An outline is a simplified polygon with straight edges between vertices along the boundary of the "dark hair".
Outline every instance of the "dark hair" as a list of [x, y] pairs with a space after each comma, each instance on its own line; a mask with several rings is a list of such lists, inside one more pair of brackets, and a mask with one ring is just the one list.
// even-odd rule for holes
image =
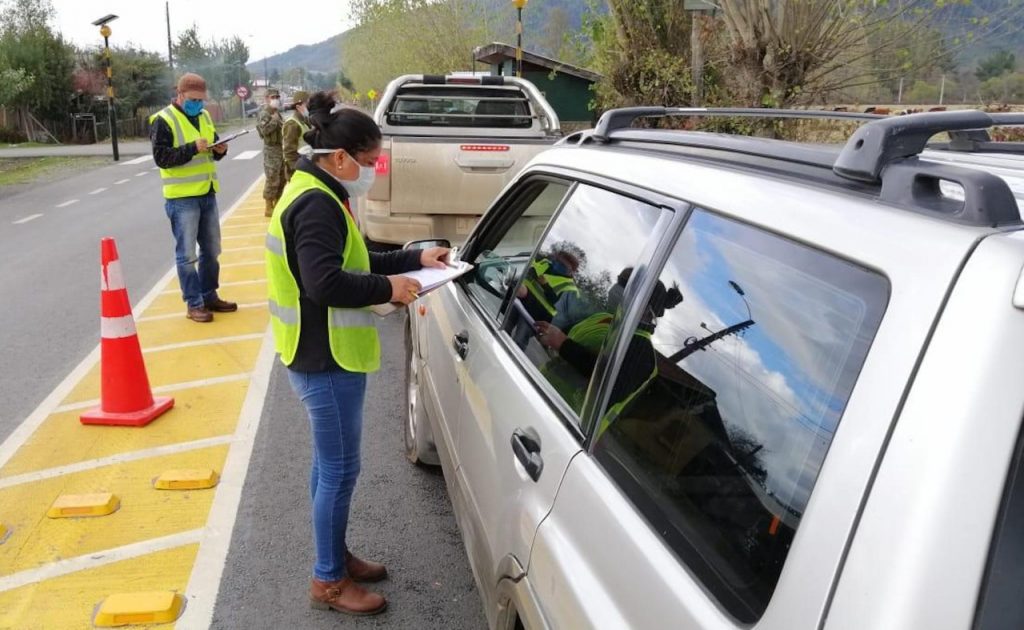
[[310, 96], [308, 102], [309, 117], [313, 128], [302, 137], [314, 149], [340, 149], [352, 156], [374, 149], [379, 145], [382, 137], [380, 129], [370, 116], [356, 109], [346, 107], [332, 113], [335, 103], [334, 92], [320, 91]]

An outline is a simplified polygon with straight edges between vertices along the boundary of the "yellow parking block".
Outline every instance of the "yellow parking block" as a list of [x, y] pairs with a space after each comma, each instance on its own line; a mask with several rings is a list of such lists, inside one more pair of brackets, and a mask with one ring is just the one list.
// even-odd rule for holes
[[120, 507], [120, 502], [117, 496], [111, 493], [90, 493], [92, 494], [69, 495], [60, 495], [47, 512], [47, 516], [51, 518], [96, 517], [110, 515]]
[[219, 482], [219, 476], [215, 470], [208, 469], [199, 469], [171, 470], [163, 472], [154, 482], [154, 488], [164, 490], [196, 490], [213, 488]]
[[[4, 506], [5, 519], [11, 523], [13, 533], [0, 556], [0, 576], [9, 575], [59, 560], [91, 555], [99, 552], [199, 528], [205, 526], [215, 492], [154, 492], [151, 479], [160, 471], [169, 469], [204, 468], [222, 469], [229, 446], [223, 445], [108, 466], [0, 489], [0, 505]], [[60, 495], [92, 492], [103, 489], [119, 496], [122, 504], [118, 511], [103, 518], [81, 519], [47, 519], [47, 509]]]
[[78, 420], [81, 411], [71, 411], [52, 415], [46, 419], [29, 440], [0, 471], [0, 478], [107, 457], [118, 454], [220, 436], [229, 436], [236, 431], [239, 416], [249, 385], [247, 379], [174, 391], [176, 406], [144, 429], [127, 429], [123, 427], [83, 426]]
[[98, 609], [93, 623], [98, 627], [115, 627], [129, 625], [167, 623], [175, 621], [181, 614], [184, 609], [184, 601], [180, 594], [170, 591], [152, 591], [114, 594], [105, 599]]
[[265, 332], [270, 318], [265, 306], [242, 309], [234, 313], [216, 314], [213, 323], [196, 323], [183, 317], [177, 318], [143, 321], [137, 322], [137, 328], [143, 347], [147, 347], [232, 336]]
[[[198, 544], [188, 544], [122, 561], [83, 570], [0, 593], [0, 628], [16, 628], [20, 630], [91, 629], [95, 607], [111, 594], [128, 590], [166, 590], [184, 594], [198, 550]], [[174, 627], [165, 624], [157, 626], [147, 626], [147, 630]]]
[[[256, 359], [262, 339], [212, 344], [199, 347], [186, 347], [144, 354], [144, 358], [151, 387], [155, 387], [222, 377], [251, 371]], [[68, 404], [99, 399], [100, 393], [101, 366], [96, 364], [61, 404]]]

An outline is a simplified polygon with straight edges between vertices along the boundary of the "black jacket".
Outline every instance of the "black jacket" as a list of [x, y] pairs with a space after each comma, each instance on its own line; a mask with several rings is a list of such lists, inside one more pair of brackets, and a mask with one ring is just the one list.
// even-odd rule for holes
[[[354, 308], [390, 302], [392, 291], [387, 276], [420, 269], [420, 251], [382, 253], [370, 252], [371, 274], [355, 274], [342, 271], [343, 253], [348, 233], [347, 223], [335, 201], [328, 195], [316, 189], [303, 193], [284, 210], [281, 218], [285, 239], [288, 265], [299, 286], [301, 318], [300, 335], [297, 352], [290, 369], [300, 372], [319, 372], [339, 368], [330, 352], [327, 322], [328, 307]], [[350, 196], [340, 183], [305, 157], [297, 162], [297, 170], [313, 175], [346, 203]]]

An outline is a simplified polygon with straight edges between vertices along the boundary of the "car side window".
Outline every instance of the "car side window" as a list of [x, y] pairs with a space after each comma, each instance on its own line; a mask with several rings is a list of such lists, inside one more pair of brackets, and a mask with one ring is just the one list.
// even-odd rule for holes
[[887, 305], [890, 284], [883, 275], [765, 231], [695, 209], [651, 293], [646, 297], [640, 322], [631, 337], [602, 414], [592, 428], [594, 457], [719, 603], [741, 623], [756, 623], [767, 607], [833, 437]]
[[466, 279], [466, 287], [490, 317], [497, 319], [503, 300], [522, 273], [530, 257], [543, 235], [544, 231], [569, 189], [569, 183], [538, 180], [525, 184], [522, 192], [506, 210], [510, 220], [490, 233], [483, 235], [479, 254], [471, 261], [475, 266]]
[[608, 334], [615, 310], [621, 297], [620, 282], [636, 263], [664, 212], [661, 208], [603, 189], [581, 184], [575, 189], [554, 221], [542, 244], [520, 278], [505, 327], [517, 345], [569, 407], [579, 414], [589, 386], [599, 352]]

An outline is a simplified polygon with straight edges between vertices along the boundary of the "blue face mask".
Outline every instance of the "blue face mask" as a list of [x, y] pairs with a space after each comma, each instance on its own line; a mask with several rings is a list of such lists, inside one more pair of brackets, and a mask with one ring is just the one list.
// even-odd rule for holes
[[188, 99], [184, 101], [183, 109], [187, 116], [197, 116], [203, 111], [204, 101], [200, 99]]
[[551, 262], [549, 269], [555, 275], [566, 277], [570, 277], [572, 275], [571, 271], [564, 263], [559, 260], [555, 260]]

